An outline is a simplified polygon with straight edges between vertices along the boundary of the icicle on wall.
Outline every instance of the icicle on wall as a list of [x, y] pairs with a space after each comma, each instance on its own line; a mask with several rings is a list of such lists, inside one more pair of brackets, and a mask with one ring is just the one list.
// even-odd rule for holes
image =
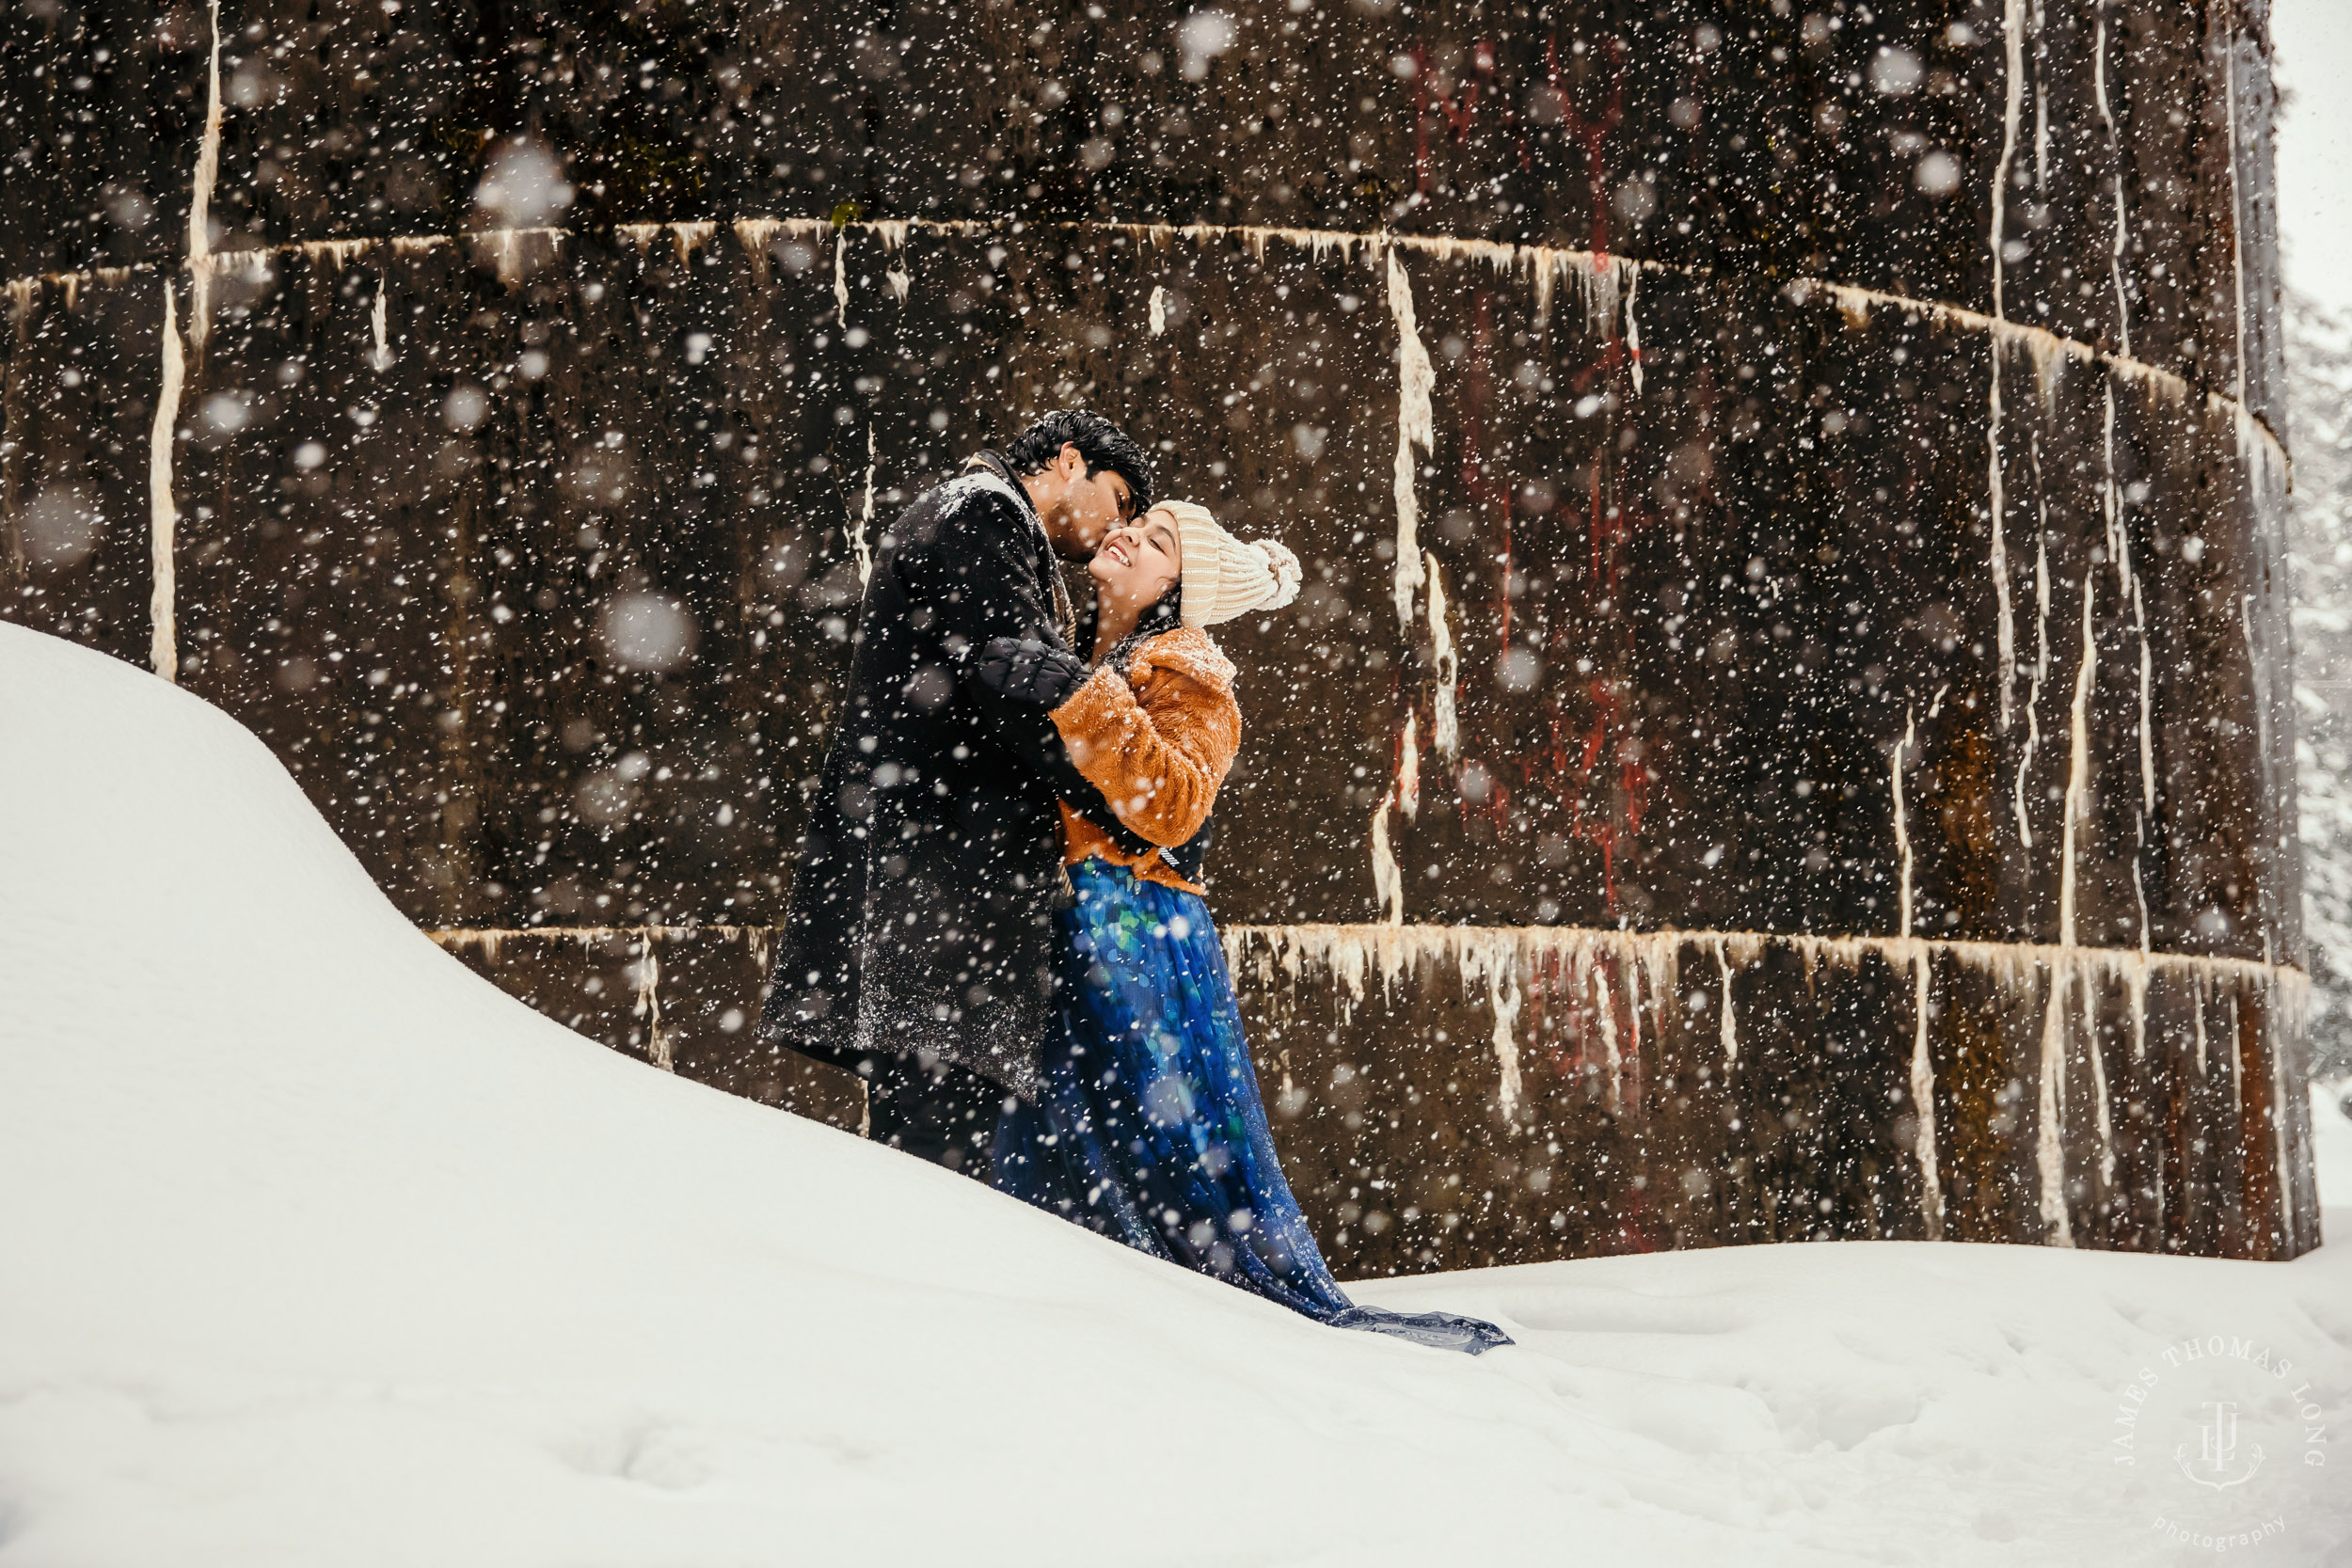
[[1428, 620], [1432, 672], [1432, 744], [1442, 760], [1450, 764], [1457, 759], [1461, 748], [1456, 701], [1459, 663], [1454, 641], [1440, 563], [1432, 551], [1425, 559], [1423, 577], [1428, 588]]
[[1398, 402], [1396, 449], [1393, 468], [1393, 494], [1396, 515], [1394, 600], [1400, 626], [1410, 626], [1415, 594], [1423, 583], [1422, 555], [1418, 543], [1417, 462], [1415, 451], [1429, 451], [1434, 441], [1431, 404], [1434, 372], [1417, 329], [1409, 278], [1395, 249], [1389, 250], [1387, 264], [1387, 295], [1398, 334]]
[[[1993, 361], [1987, 382], [1988, 513], [1991, 543], [1990, 567], [1996, 603], [1996, 643], [1999, 676], [1999, 723], [2005, 731], [2010, 725], [2013, 700], [2015, 641], [2006, 536], [2007, 499], [2002, 457], [2002, 336], [1996, 332], [1988, 339]], [[1993, 320], [2005, 323], [2004, 296], [2006, 213], [2012, 165], [2016, 153], [2024, 87], [2024, 0], [2005, 0], [2002, 28], [2006, 63], [2002, 148], [1993, 170], [1990, 194], [1991, 218], [1988, 255]]]
[[211, 331], [211, 203], [218, 178], [223, 119], [220, 70], [221, 38], [218, 0], [209, 0], [209, 39], [204, 92], [205, 109], [190, 186], [184, 261], [191, 278], [190, 307], [187, 332], [189, 343], [199, 355], [203, 352]]
[[184, 377], [184, 363], [172, 283], [167, 278], [162, 287], [164, 309], [160, 333], [161, 368], [155, 412], [150, 436], [150, 521], [153, 587], [150, 601], [151, 667], [167, 681], [178, 680], [178, 642], [176, 607], [176, 536], [178, 512], [173, 497], [172, 449]]

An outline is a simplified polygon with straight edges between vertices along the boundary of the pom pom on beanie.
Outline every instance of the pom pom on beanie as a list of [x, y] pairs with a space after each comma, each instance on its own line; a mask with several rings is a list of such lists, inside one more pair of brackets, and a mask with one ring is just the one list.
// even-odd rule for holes
[[1159, 502], [1152, 510], [1168, 510], [1176, 518], [1181, 545], [1182, 621], [1196, 628], [1219, 624], [1248, 613], [1285, 607], [1296, 597], [1303, 574], [1294, 552], [1276, 540], [1241, 541], [1223, 529], [1203, 506], [1182, 500]]

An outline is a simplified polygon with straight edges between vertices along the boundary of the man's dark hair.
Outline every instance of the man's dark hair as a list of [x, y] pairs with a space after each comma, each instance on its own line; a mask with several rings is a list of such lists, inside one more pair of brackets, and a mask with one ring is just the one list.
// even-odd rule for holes
[[1085, 410], [1066, 409], [1051, 412], [1037, 420], [1005, 449], [1004, 456], [1017, 475], [1036, 474], [1045, 468], [1068, 444], [1076, 448], [1091, 475], [1106, 469], [1125, 479], [1133, 499], [1131, 515], [1141, 517], [1152, 499], [1152, 470], [1150, 461], [1136, 442], [1102, 416]]

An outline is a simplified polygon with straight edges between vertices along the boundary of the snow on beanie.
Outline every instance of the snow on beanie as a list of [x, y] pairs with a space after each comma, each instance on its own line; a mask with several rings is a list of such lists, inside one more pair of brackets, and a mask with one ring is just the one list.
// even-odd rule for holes
[[1219, 526], [1206, 508], [1185, 500], [1157, 502], [1152, 510], [1167, 510], [1176, 518], [1181, 546], [1182, 622], [1196, 628], [1219, 624], [1252, 611], [1282, 608], [1295, 598], [1301, 580], [1301, 567], [1292, 551], [1274, 540], [1240, 541]]

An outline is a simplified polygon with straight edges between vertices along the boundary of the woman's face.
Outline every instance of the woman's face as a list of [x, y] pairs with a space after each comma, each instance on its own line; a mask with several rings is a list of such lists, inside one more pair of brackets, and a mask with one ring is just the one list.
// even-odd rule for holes
[[1173, 515], [1156, 507], [1136, 522], [1111, 530], [1089, 562], [1089, 571], [1105, 595], [1144, 608], [1157, 601], [1179, 580], [1181, 573], [1181, 541]]

